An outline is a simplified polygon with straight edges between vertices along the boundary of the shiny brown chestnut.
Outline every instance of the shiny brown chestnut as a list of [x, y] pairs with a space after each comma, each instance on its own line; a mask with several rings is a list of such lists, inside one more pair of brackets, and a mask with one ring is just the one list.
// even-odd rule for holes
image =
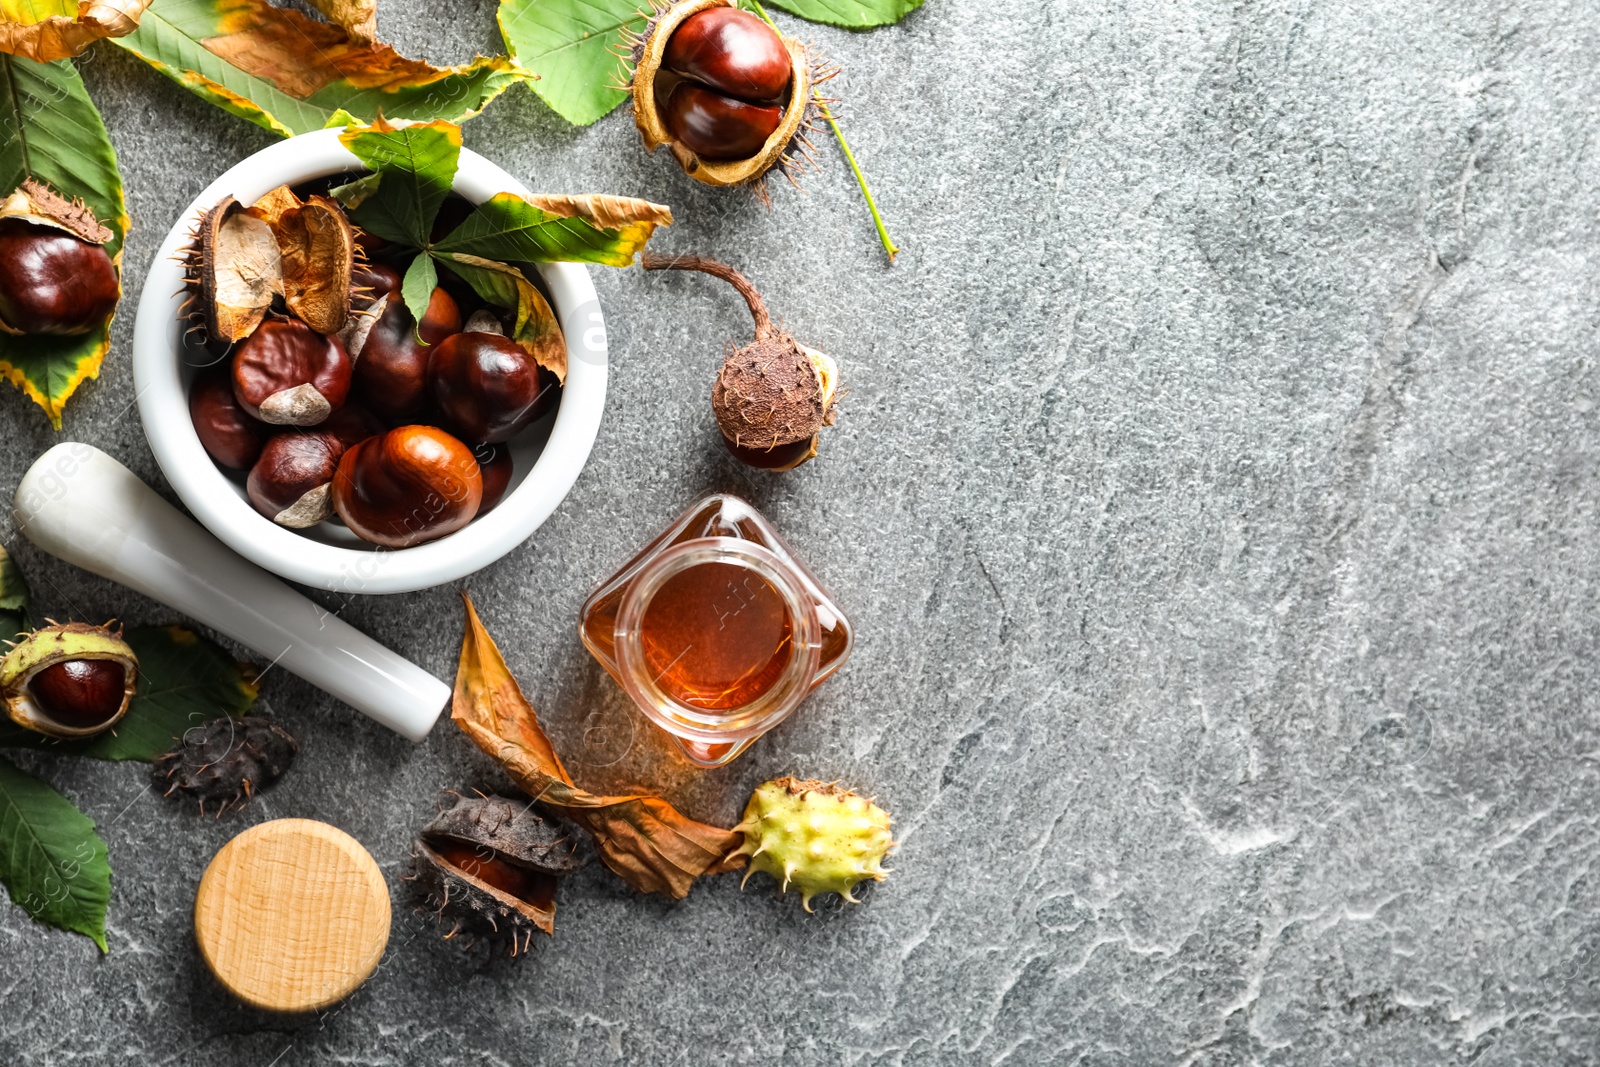
[[783, 115], [781, 108], [748, 102], [684, 81], [673, 89], [663, 112], [664, 125], [676, 140], [691, 149], [702, 158], [717, 161], [741, 160], [755, 155], [782, 123]]
[[124, 703], [127, 669], [121, 661], [100, 659], [78, 659], [54, 664], [34, 674], [29, 685], [34, 702], [51, 720], [74, 729], [91, 729], [106, 723], [119, 713]]
[[532, 355], [508, 338], [491, 332], [458, 333], [444, 340], [433, 353], [429, 366], [433, 397], [444, 426], [465, 439], [492, 444], [505, 441], [533, 421], [555, 408], [560, 398], [560, 382], [554, 373], [540, 366]]
[[477, 517], [488, 514], [501, 502], [509, 486], [514, 470], [514, 466], [509, 447], [504, 444], [481, 445], [474, 453], [479, 464], [483, 482], [483, 495]]
[[389, 294], [383, 309], [355, 353], [356, 357], [352, 383], [355, 396], [380, 416], [392, 422], [408, 420], [419, 414], [427, 404], [429, 388], [428, 369], [432, 349], [461, 328], [460, 310], [454, 299], [442, 288], [435, 288], [420, 327], [397, 292]]
[[349, 403], [318, 426], [307, 429], [294, 428], [268, 439], [247, 480], [247, 495], [258, 511], [278, 524], [297, 529], [314, 525], [332, 516], [331, 485], [338, 462], [349, 448], [383, 432], [384, 426], [373, 414], [358, 406]]
[[280, 525], [296, 529], [312, 527], [332, 516], [331, 485], [339, 459], [346, 449], [338, 436], [314, 428], [280, 433], [268, 441], [247, 479], [247, 495], [258, 512]]
[[663, 65], [672, 71], [722, 93], [750, 102], [780, 102], [788, 89], [793, 73], [793, 60], [776, 32], [754, 14], [732, 7], [712, 7], [690, 17], [670, 36], [663, 57]]
[[362, 310], [369, 307], [387, 295], [400, 291], [403, 279], [393, 268], [380, 264], [358, 262], [353, 266], [351, 275], [352, 305], [356, 310]]
[[351, 530], [367, 541], [387, 547], [404, 548], [437, 539], [468, 525], [480, 510], [483, 491], [482, 474], [471, 450], [459, 440], [434, 426], [402, 426], [350, 448], [339, 462], [333, 485], [333, 506], [340, 517]]
[[61, 230], [15, 218], [0, 220], [0, 323], [10, 332], [25, 334], [77, 335], [87, 333], [101, 326], [114, 309], [120, 294], [119, 282], [111, 258], [103, 247]]
[[247, 414], [237, 402], [229, 374], [225, 370], [215, 369], [204, 373], [196, 378], [189, 397], [189, 408], [195, 430], [204, 448], [214, 461], [223, 466], [242, 470], [248, 469], [256, 462], [271, 431], [270, 427]]
[[344, 404], [350, 389], [352, 372], [351, 359], [337, 337], [323, 336], [296, 319], [275, 319], [264, 322], [238, 346], [233, 358], [233, 385], [237, 400], [246, 412], [266, 423], [304, 427], [319, 424]]

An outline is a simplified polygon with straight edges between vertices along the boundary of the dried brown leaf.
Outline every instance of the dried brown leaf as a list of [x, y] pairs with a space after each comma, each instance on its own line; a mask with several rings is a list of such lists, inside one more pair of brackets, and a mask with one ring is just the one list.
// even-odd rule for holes
[[104, 38], [125, 36], [138, 28], [140, 18], [152, 0], [80, 0], [75, 4], [68, 0], [47, 0], [41, 3], [24, 0], [0, 0], [0, 51], [39, 62], [50, 62], [78, 55], [96, 41]]
[[353, 36], [370, 41], [376, 37], [377, 0], [310, 0], [312, 6], [326, 18], [349, 31]]
[[744, 858], [728, 856], [741, 840], [740, 834], [689, 819], [657, 796], [596, 796], [575, 786], [538, 723], [537, 717], [481, 621], [469, 597], [464, 594], [466, 624], [452, 710], [452, 719], [481, 750], [498, 760], [525, 791], [540, 803], [559, 809], [594, 835], [602, 861], [623, 879], [644, 893], [659, 892], [680, 900], [700, 875], [738, 867]]
[[581, 218], [602, 229], [622, 229], [641, 223], [664, 226], [673, 224], [673, 216], [669, 207], [640, 199], [599, 194], [570, 195], [540, 194], [525, 198], [529, 203], [543, 211], [564, 218]]

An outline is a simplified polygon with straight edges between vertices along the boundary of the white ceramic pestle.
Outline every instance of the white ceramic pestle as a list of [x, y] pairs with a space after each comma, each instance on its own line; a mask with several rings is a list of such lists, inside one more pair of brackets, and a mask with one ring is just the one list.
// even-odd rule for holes
[[294, 673], [411, 740], [421, 742], [451, 698], [451, 687], [358, 631], [238, 555], [171, 506], [128, 469], [98, 449], [83, 443], [62, 443], [42, 454], [21, 480], [15, 499], [16, 527], [42, 550], [91, 572], [116, 581], [169, 606], [242, 643], [272, 663]]

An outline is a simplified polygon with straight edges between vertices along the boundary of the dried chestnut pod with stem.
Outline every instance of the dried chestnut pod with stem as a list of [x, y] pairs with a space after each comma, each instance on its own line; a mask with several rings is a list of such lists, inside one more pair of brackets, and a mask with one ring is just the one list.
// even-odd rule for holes
[[744, 297], [754, 321], [756, 338], [744, 347], [730, 347], [713, 389], [713, 410], [726, 445], [742, 463], [764, 469], [789, 471], [816, 456], [821, 428], [833, 424], [841, 374], [834, 359], [799, 342], [772, 321], [761, 296], [743, 274], [726, 264], [705, 257], [663, 255], [646, 251], [640, 259], [645, 271], [682, 270], [702, 272], [727, 281]]
[[539, 813], [528, 799], [478, 793], [473, 797], [449, 792], [438, 816], [422, 829], [413, 851], [411, 872], [405, 879], [412, 882], [440, 922], [451, 924], [446, 939], [465, 933], [470, 945], [480, 939], [495, 943], [509, 942], [511, 956], [526, 951], [535, 930], [553, 934], [555, 892], [559, 879], [582, 867], [583, 861], [573, 829]]

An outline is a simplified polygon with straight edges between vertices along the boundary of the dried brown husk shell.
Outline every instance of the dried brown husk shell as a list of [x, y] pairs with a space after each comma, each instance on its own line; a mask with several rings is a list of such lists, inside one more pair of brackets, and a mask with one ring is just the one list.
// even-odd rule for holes
[[111, 241], [114, 235], [81, 200], [69, 200], [38, 181], [28, 177], [0, 205], [0, 219], [17, 219], [63, 231], [92, 244], [103, 245]]
[[[820, 430], [833, 422], [838, 371], [833, 359], [800, 344], [786, 332], [774, 327], [771, 333], [729, 353], [713, 387], [713, 410], [723, 435], [740, 448], [767, 451], [815, 438]], [[814, 450], [794, 463], [793, 467], [815, 455]]]
[[231, 344], [249, 335], [260, 325], [283, 289], [283, 270], [280, 250], [269, 223], [246, 211], [231, 195], [226, 197], [202, 216], [199, 227], [196, 262], [192, 261], [205, 328], [211, 339]]
[[744, 160], [724, 161], [706, 160], [673, 139], [662, 118], [659, 103], [666, 93], [658, 93], [658, 82], [665, 91], [677, 77], [663, 67], [663, 58], [669, 38], [689, 17], [711, 8], [735, 6], [726, 0], [684, 0], [667, 8], [653, 19], [635, 49], [630, 89], [636, 125], [649, 152], [666, 145], [687, 175], [705, 184], [722, 187], [758, 183], [775, 166], [792, 167], [796, 158], [790, 146], [804, 147], [804, 131], [810, 126], [814, 111], [812, 96], [814, 85], [827, 76], [806, 45], [795, 39], [778, 34], [793, 61], [793, 75], [782, 121], [757, 154]]
[[282, 211], [271, 225], [280, 252], [283, 293], [288, 309], [313, 329], [325, 335], [336, 334], [345, 327], [351, 308], [351, 277], [355, 249], [354, 230], [341, 208], [329, 198], [314, 196], [306, 203]]
[[[411, 878], [442, 922], [452, 924], [447, 939], [459, 933], [497, 943], [509, 942], [513, 956], [526, 948], [534, 929], [553, 934], [555, 908], [554, 895], [559, 878], [578, 869], [583, 863], [572, 828], [534, 811], [531, 801], [496, 795], [461, 796], [449, 793], [456, 799], [423, 829], [413, 851]], [[525, 896], [510, 892], [453, 863], [445, 853], [456, 848], [468, 848], [478, 857], [517, 869], [528, 879]]]

